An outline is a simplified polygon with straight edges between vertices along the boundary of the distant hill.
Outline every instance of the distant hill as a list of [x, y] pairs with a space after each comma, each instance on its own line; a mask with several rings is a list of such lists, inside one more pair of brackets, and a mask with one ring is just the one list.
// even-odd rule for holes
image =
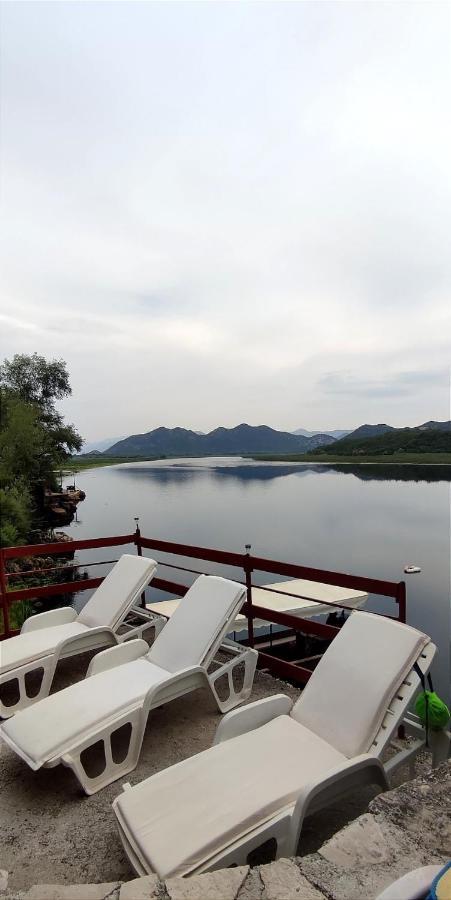
[[124, 435], [101, 439], [94, 441], [84, 442], [82, 450], [82, 454], [91, 454], [96, 451], [102, 452], [112, 445], [123, 439]]
[[[335, 439], [339, 439], [347, 435], [351, 432], [351, 428], [347, 430], [324, 430], [320, 432], [320, 434], [332, 437]], [[293, 434], [308, 437], [312, 437], [316, 436], [319, 432], [310, 431], [300, 428], [292, 432]]]
[[348, 433], [347, 438], [352, 439], [369, 438], [384, 434], [388, 432], [396, 430], [395, 428], [386, 424], [378, 424], [376, 425], [364, 424], [353, 431]]
[[430, 421], [418, 426], [418, 429], [422, 431], [425, 430], [430, 430], [451, 431], [451, 421], [438, 422], [436, 421]]
[[251, 426], [245, 423], [230, 429], [220, 427], [207, 434], [201, 434], [187, 429], [179, 428], [170, 429], [161, 427], [144, 434], [133, 435], [117, 442], [104, 451], [106, 456], [122, 456], [189, 455], [196, 456], [232, 454], [279, 453], [303, 453], [331, 443], [335, 440], [327, 435], [319, 434], [309, 438], [275, 430], [267, 426]]
[[[412, 428], [395, 429], [389, 426], [363, 426], [346, 437], [334, 443], [333, 450], [333, 456], [388, 455], [401, 452], [418, 453], [451, 453], [451, 422], [434, 423], [436, 422]], [[319, 447], [314, 453], [320, 455], [326, 451]], [[385, 429], [374, 434], [373, 429]]]

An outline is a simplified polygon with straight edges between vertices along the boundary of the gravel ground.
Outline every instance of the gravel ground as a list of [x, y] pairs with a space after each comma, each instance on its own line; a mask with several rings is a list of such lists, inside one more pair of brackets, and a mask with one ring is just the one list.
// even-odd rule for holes
[[[115, 819], [111, 809], [112, 800], [121, 792], [121, 781], [117, 781], [89, 798], [83, 793], [71, 771], [63, 766], [33, 772], [4, 744], [0, 742], [0, 823], [1, 835], [0, 868], [9, 872], [9, 890], [22, 890], [36, 883], [69, 883], [111, 882], [128, 880], [134, 875], [116, 832]], [[155, 710], [150, 717], [139, 764], [125, 779], [134, 785], [154, 773], [210, 746], [220, 717], [216, 706], [207, 690], [202, 689]], [[313, 817], [305, 823], [300, 851], [303, 855], [314, 852], [324, 841], [347, 823], [365, 811], [375, 791], [366, 788]], [[257, 672], [251, 701], [282, 691], [295, 699], [300, 694], [295, 688], [268, 675]], [[283, 765], [283, 746], [278, 760]]]

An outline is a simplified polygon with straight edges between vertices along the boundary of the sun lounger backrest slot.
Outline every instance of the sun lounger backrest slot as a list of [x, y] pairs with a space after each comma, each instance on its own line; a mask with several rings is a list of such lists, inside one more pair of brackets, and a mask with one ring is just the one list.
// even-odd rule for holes
[[90, 627], [104, 626], [116, 629], [150, 580], [157, 566], [155, 560], [129, 554], [123, 554], [79, 614], [78, 621]]
[[427, 636], [410, 627], [371, 613], [354, 612], [349, 618], [319, 663], [292, 712], [294, 718], [324, 739], [349, 758], [369, 750], [382, 723], [393, 698], [429, 640]]
[[170, 672], [175, 672], [180, 669], [209, 662], [208, 656], [215, 650], [232, 623], [244, 600], [245, 587], [222, 577], [200, 575], [190, 588], [155, 641], [147, 657], [152, 662]]

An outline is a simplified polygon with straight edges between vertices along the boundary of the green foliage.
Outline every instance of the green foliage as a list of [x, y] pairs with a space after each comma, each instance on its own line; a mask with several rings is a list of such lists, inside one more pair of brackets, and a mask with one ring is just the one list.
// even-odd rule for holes
[[24, 481], [19, 479], [12, 485], [0, 488], [0, 546], [11, 546], [25, 541], [29, 530], [32, 513], [32, 503], [30, 493]]
[[11, 604], [9, 611], [9, 625], [12, 630], [19, 630], [22, 626], [27, 618], [31, 616], [34, 610], [33, 602], [24, 600]]
[[313, 453], [317, 458], [328, 454], [334, 456], [387, 456], [395, 454], [451, 453], [451, 430], [437, 429], [403, 428], [405, 429], [396, 429], [376, 436], [353, 439], [346, 437], [336, 442], [331, 446], [316, 449]]
[[61, 360], [49, 361], [35, 353], [32, 355], [16, 354], [11, 361], [6, 360], [0, 368], [0, 385], [9, 389], [28, 404], [35, 404], [43, 410], [54, 413], [54, 401], [72, 394], [65, 362]]
[[0, 368], [0, 398], [1, 408], [0, 431], [0, 488], [1, 492], [0, 541], [3, 546], [25, 541], [34, 515], [42, 504], [44, 486], [55, 487], [54, 470], [65, 462], [73, 452], [81, 449], [82, 439], [72, 425], [66, 425], [54, 406], [54, 402], [71, 393], [66, 365], [62, 360], [48, 361], [34, 353], [32, 356], [17, 355], [10, 361], [6, 360]]

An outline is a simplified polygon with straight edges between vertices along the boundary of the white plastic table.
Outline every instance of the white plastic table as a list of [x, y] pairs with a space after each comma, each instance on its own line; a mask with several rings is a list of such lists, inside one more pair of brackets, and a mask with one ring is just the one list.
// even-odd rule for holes
[[[362, 607], [366, 604], [368, 597], [367, 593], [339, 587], [332, 585], [300, 579], [274, 583], [262, 586], [272, 588], [271, 592], [263, 590], [259, 587], [252, 587], [252, 599], [255, 604], [271, 611], [283, 612], [308, 618], [333, 612], [333, 604], [340, 604], [357, 609]], [[146, 604], [148, 610], [160, 615], [170, 618], [180, 602], [180, 598]], [[247, 617], [239, 613], [231, 631], [241, 632], [247, 629]], [[271, 621], [255, 618], [253, 628], [269, 627]], [[289, 593], [301, 595], [301, 597], [290, 597]]]

